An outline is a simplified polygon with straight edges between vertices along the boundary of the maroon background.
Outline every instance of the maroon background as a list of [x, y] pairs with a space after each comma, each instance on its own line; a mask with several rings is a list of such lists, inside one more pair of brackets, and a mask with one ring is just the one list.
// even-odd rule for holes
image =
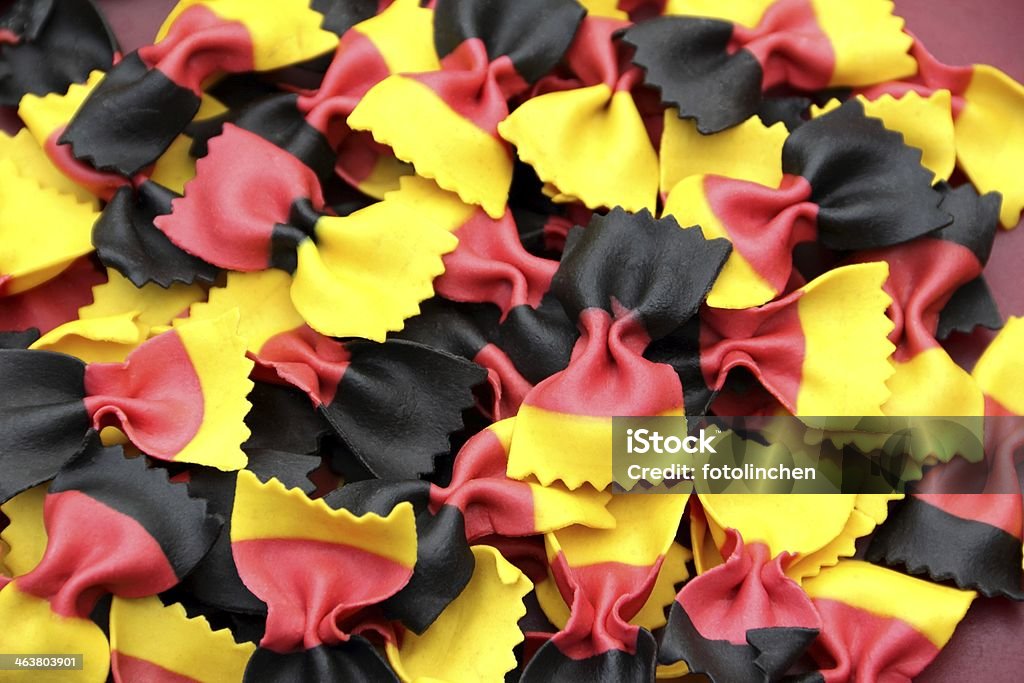
[[[988, 63], [998, 67], [1019, 81], [1024, 82], [1024, 49], [1020, 30], [1024, 27], [1024, 0], [896, 0], [896, 13], [906, 18], [908, 28], [941, 60], [950, 64]], [[918, 680], [927, 683], [957, 683], [980, 681], [1008, 682], [1024, 680], [1024, 604], [1001, 599], [979, 598], [958, 628], [953, 640]], [[1018, 266], [1024, 255], [1024, 228], [1011, 231], [1000, 231], [985, 275], [1003, 315], [1024, 315], [1024, 291], [1018, 275]], [[150, 41], [163, 18], [175, 4], [175, 0], [99, 0], [126, 53]], [[969, 369], [994, 333], [981, 330], [971, 335], [956, 335], [948, 344], [951, 353]], [[13, 112], [0, 109], [0, 128], [11, 131], [19, 125]]]

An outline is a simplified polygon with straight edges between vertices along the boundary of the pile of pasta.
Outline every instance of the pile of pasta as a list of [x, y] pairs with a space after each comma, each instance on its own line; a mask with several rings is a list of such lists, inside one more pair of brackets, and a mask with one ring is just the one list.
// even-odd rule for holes
[[[1014, 466], [1024, 438], [1009, 439], [977, 495], [876, 493], [826, 495], [630, 494], [612, 491], [612, 416], [1024, 416], [1024, 321], [1002, 319], [982, 275], [1000, 225], [1012, 229], [1024, 208], [1024, 87], [991, 66], [945, 66], [906, 30], [887, 0], [180, 0], [150, 44], [125, 55], [91, 0], [15, 0], [0, 20], [0, 104], [15, 107], [25, 128], [0, 138], [0, 624], [0, 652], [83, 656], [60, 680], [103, 681], [618, 681], [910, 681], [937, 656], [976, 597], [1022, 600], [1022, 500]], [[1001, 330], [970, 373], [953, 361], [941, 342], [981, 326]], [[956, 448], [931, 452], [929, 463], [957, 458]]]

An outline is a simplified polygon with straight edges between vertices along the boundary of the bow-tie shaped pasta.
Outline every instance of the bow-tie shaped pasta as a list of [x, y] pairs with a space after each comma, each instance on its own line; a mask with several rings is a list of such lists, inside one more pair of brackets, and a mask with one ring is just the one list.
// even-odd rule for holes
[[513, 174], [513, 156], [506, 142], [498, 136], [498, 124], [509, 115], [509, 101], [522, 93], [560, 62], [585, 12], [575, 0], [440, 0], [434, 4], [434, 43], [440, 68], [419, 73], [393, 74], [368, 92], [347, 121], [354, 130], [369, 130], [377, 141], [392, 146], [398, 158], [412, 163], [420, 175], [436, 180], [440, 187], [456, 192], [467, 203], [480, 205], [494, 219], [503, 215]]
[[543, 486], [533, 481], [516, 481], [505, 476], [507, 454], [514, 421], [510, 419], [492, 425], [469, 440], [456, 456], [451, 482], [443, 487], [420, 481], [372, 481], [354, 482], [327, 496], [326, 501], [334, 507], [343, 507], [359, 514], [370, 512], [385, 514], [404, 500], [413, 504], [418, 532], [417, 564], [410, 583], [385, 603], [386, 613], [421, 635], [448, 605], [462, 593], [473, 571], [474, 559], [469, 546], [489, 542], [495, 538], [534, 536], [573, 525], [603, 528], [612, 526], [615, 519], [605, 510], [610, 494], [589, 489], [571, 492], [561, 485]]
[[370, 513], [358, 517], [347, 510], [333, 510], [323, 500], [313, 501], [299, 490], [287, 489], [276, 479], [263, 485], [252, 472], [239, 473], [231, 521], [232, 552], [240, 577], [248, 588], [269, 606], [266, 630], [246, 670], [245, 681], [265, 680], [268, 675], [287, 680], [304, 674], [320, 679], [340, 677], [345, 680], [397, 680], [389, 665], [376, 651], [368, 638], [394, 640], [393, 628], [380, 611], [379, 605], [409, 582], [416, 559], [417, 532], [411, 503], [398, 504], [386, 517]]
[[293, 386], [305, 393], [310, 406], [323, 417], [361, 466], [374, 476], [389, 479], [412, 479], [434, 471], [434, 458], [450, 450], [450, 434], [463, 428], [463, 412], [474, 406], [473, 388], [485, 380], [484, 370], [462, 358], [416, 342], [393, 339], [380, 343], [358, 338], [336, 339], [320, 334], [305, 324], [287, 295], [291, 278], [280, 270], [254, 273], [230, 273], [225, 287], [212, 289], [208, 301], [192, 306], [190, 320], [215, 319], [235, 311], [239, 317], [238, 333], [257, 365], [254, 376], [262, 381]]
[[645, 681], [654, 678], [657, 645], [650, 631], [631, 623], [651, 596], [674, 539], [688, 496], [675, 494], [627, 495], [612, 497], [608, 509], [616, 521], [615, 529], [596, 529], [574, 526], [547, 534], [545, 538], [551, 573], [562, 597], [570, 611], [565, 626], [538, 649], [523, 671], [523, 682], [548, 681], [569, 682], [583, 679], [601, 681]]
[[1003, 227], [1012, 228], [1018, 223], [1024, 204], [1024, 194], [1016, 180], [1016, 163], [1024, 149], [1024, 127], [1021, 122], [1024, 111], [1024, 86], [996, 68], [988, 65], [948, 66], [932, 56], [916, 38], [910, 52], [917, 65], [916, 73], [860, 89], [861, 96], [874, 101], [886, 95], [903, 96], [911, 92], [930, 99], [936, 96], [942, 98], [952, 119], [956, 162], [981, 193], [998, 192], [1004, 197], [1000, 218]]
[[418, 196], [410, 185], [386, 196], [385, 200], [344, 217], [330, 215], [325, 206], [320, 180], [312, 167], [293, 154], [251, 132], [228, 124], [221, 135], [211, 140], [209, 154], [197, 163], [197, 175], [185, 188], [185, 196], [172, 202], [172, 214], [158, 217], [154, 223], [180, 248], [210, 263], [230, 270], [253, 271], [277, 268], [293, 275], [290, 293], [296, 309], [314, 330], [331, 336], [360, 337], [383, 342], [387, 332], [401, 329], [404, 320], [417, 312], [419, 303], [433, 294], [432, 280], [444, 270], [441, 256], [455, 248], [457, 241], [441, 222], [419, 223]]
[[246, 462], [240, 446], [249, 432], [242, 421], [250, 406], [245, 397], [253, 384], [247, 378], [253, 363], [244, 357], [244, 346], [234, 333], [238, 314], [207, 321], [194, 322], [155, 336], [131, 352], [123, 363], [88, 363], [60, 353], [38, 350], [0, 350], [0, 375], [5, 391], [0, 401], [0, 419], [6, 439], [0, 446], [0, 467], [3, 471], [0, 496], [2, 500], [52, 477], [81, 450], [91, 431], [116, 425], [145, 454], [163, 460], [204, 464], [226, 470], [237, 469]]
[[975, 593], [924, 581], [862, 561], [846, 560], [804, 583], [804, 587], [821, 619], [821, 634], [809, 651], [820, 667], [816, 675], [826, 683], [857, 680], [909, 683], [930, 663], [949, 640], [975, 598]]
[[[127, 598], [154, 596], [177, 585], [201, 559], [216, 536], [220, 523], [206, 513], [205, 503], [188, 497], [183, 485], [172, 485], [162, 470], [147, 468], [144, 458], [126, 459], [120, 448], [103, 448], [97, 435], [90, 435], [82, 452], [55, 477], [43, 501], [47, 550], [36, 566], [0, 589], [0, 611], [6, 623], [20, 622], [19, 629], [5, 629], [0, 636], [0, 647], [11, 652], [71, 652], [83, 654], [82, 670], [71, 672], [72, 680], [95, 683], [106, 680], [109, 663], [109, 646], [101, 628], [88, 618], [99, 599], [109, 594]], [[0, 681], [17, 680], [21, 672], [2, 671]]]
[[[902, 31], [903, 21], [892, 14], [892, 3], [880, 0], [845, 3], [828, 0], [777, 0], [760, 6], [761, 17], [741, 17], [751, 23], [744, 25], [739, 17], [667, 16], [641, 23], [627, 31], [623, 39], [636, 47], [635, 63], [644, 68], [647, 83], [661, 90], [663, 101], [678, 108], [680, 117], [696, 119], [699, 131], [708, 135], [738, 125], [756, 113], [766, 91], [786, 87], [807, 93], [833, 87], [869, 85], [914, 74], [914, 61], [907, 53], [912, 39]], [[733, 7], [724, 6], [717, 11], [727, 15], [744, 11], [743, 2]], [[688, 13], [685, 1], [672, 8], [674, 12]]]
[[931, 174], [920, 165], [920, 152], [905, 145], [900, 134], [885, 129], [881, 121], [864, 116], [862, 104], [852, 100], [836, 110], [802, 126], [790, 135], [781, 149], [781, 178], [776, 187], [715, 175], [691, 175], [681, 180], [669, 193], [664, 210], [684, 225], [699, 224], [708, 236], [727, 237], [735, 248], [707, 300], [715, 308], [745, 308], [760, 305], [784, 293], [793, 273], [793, 249], [797, 244], [816, 241], [833, 250], [867, 249], [903, 243], [949, 224], [952, 217], [939, 208], [944, 196], [931, 187]]
[[730, 251], [727, 240], [706, 240], [699, 228], [682, 229], [672, 218], [656, 220], [647, 211], [631, 215], [617, 208], [606, 216], [596, 216], [587, 228], [576, 228], [570, 235], [566, 253], [553, 280], [552, 291], [580, 332], [566, 368], [548, 377], [529, 392], [518, 415], [510, 453], [509, 474], [514, 477], [533, 475], [545, 484], [559, 478], [574, 490], [586, 481], [602, 489], [611, 482], [611, 417], [617, 415], [681, 415], [692, 407], [684, 401], [684, 387], [671, 364], [649, 360], [646, 352], [694, 317]]
[[198, 112], [204, 87], [209, 78], [225, 73], [273, 70], [296, 64], [332, 51], [338, 44], [338, 36], [320, 27], [325, 17], [310, 7], [309, 0], [258, 0], [259, 12], [253, 12], [253, 3], [245, 0], [181, 0], [169, 15], [153, 44], [142, 48], [120, 60], [87, 97], [61, 137], [61, 142], [70, 144], [76, 158], [87, 160], [98, 169], [132, 177], [162, 155]]

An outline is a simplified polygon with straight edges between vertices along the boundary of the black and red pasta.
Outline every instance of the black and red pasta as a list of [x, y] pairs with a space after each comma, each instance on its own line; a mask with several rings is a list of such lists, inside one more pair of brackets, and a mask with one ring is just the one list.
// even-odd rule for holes
[[253, 376], [263, 382], [293, 387], [304, 393], [306, 405], [316, 411], [368, 476], [390, 479], [414, 479], [434, 471], [436, 457], [450, 452], [449, 435], [464, 428], [464, 413], [475, 406], [474, 389], [488, 378], [484, 369], [460, 356], [413, 341], [392, 338], [381, 343], [356, 337], [337, 339], [320, 334], [305, 324], [287, 294], [289, 275], [274, 270], [255, 273], [229, 273], [224, 287], [211, 289], [208, 301], [192, 306], [190, 319], [203, 320], [240, 312], [239, 335], [245, 340], [248, 355], [256, 364]]
[[488, 394], [481, 398], [479, 408], [491, 420], [496, 421], [514, 416], [532, 385], [522, 374], [507, 352], [497, 345], [500, 310], [492, 304], [454, 302], [439, 296], [422, 303], [420, 315], [409, 319], [397, 338], [405, 339], [443, 350], [467, 359], [484, 368], [487, 372]]
[[427, 71], [391, 75], [368, 91], [347, 121], [354, 130], [369, 130], [378, 142], [392, 146], [398, 158], [412, 163], [420, 175], [434, 179], [442, 188], [456, 192], [467, 203], [479, 205], [494, 219], [500, 218], [504, 212], [513, 173], [514, 156], [508, 144], [498, 135], [498, 124], [509, 115], [510, 101], [523, 94], [561, 60], [586, 11], [574, 0], [441, 0], [434, 4], [434, 44], [439, 65]]
[[102, 597], [111, 594], [126, 598], [152, 597], [177, 585], [204, 556], [218, 532], [221, 524], [206, 512], [206, 503], [189, 497], [184, 486], [171, 484], [165, 471], [147, 467], [145, 458], [126, 459], [120, 447], [103, 448], [96, 433], [89, 436], [80, 453], [52, 480], [44, 500], [46, 550], [36, 567], [0, 587], [0, 611], [6, 623], [21, 623], [18, 629], [5, 629], [0, 639], [3, 649], [15, 652], [73, 652], [83, 654], [81, 680], [98, 683], [106, 680], [110, 659], [109, 644], [101, 628], [90, 620], [90, 613]]
[[[970, 333], [979, 325], [992, 329], [1001, 328], [1002, 320], [981, 273], [990, 255], [998, 224], [999, 196], [994, 194], [979, 195], [971, 186], [950, 187], [943, 182], [937, 186], [944, 196], [941, 208], [954, 218], [951, 224], [906, 243], [856, 253], [849, 261], [854, 263], [885, 262], [891, 266], [885, 289], [893, 301], [889, 314], [895, 325], [889, 337], [897, 348], [891, 360], [896, 374], [887, 382], [895, 394], [884, 406], [888, 415], [981, 415], [984, 411], [983, 393], [970, 376], [954, 362], [939, 342], [954, 331]], [[924, 381], [936, 390], [929, 392], [915, 391]]]
[[631, 623], [649, 600], [663, 570], [688, 498], [685, 494], [615, 496], [608, 502], [608, 510], [617, 523], [613, 529], [591, 529], [578, 525], [546, 534], [545, 539], [551, 575], [569, 614], [564, 626], [539, 647], [526, 664], [521, 680], [528, 683], [554, 681], [567, 683], [582, 680], [610, 683], [621, 681], [649, 681], [654, 679], [658, 646], [650, 630]]
[[[387, 147], [375, 142], [367, 132], [353, 132], [345, 121], [369, 89], [393, 73], [427, 71], [437, 68], [438, 64], [433, 45], [432, 10], [407, 2], [392, 3], [378, 14], [367, 17], [343, 33], [337, 48], [316, 88], [267, 95], [243, 103], [218, 117], [190, 126], [188, 130], [198, 139], [192, 150], [199, 156], [205, 156], [207, 139], [219, 133], [226, 122], [254, 132], [294, 152], [284, 138], [306, 127], [306, 136], [315, 131], [321, 135], [323, 147], [334, 152], [325, 162], [348, 185], [379, 199], [386, 191], [397, 188], [397, 177], [409, 173], [409, 166], [397, 160]], [[334, 9], [344, 11], [348, 3], [334, 2]], [[326, 3], [313, 3], [314, 10]]]
[[[522, 378], [531, 385], [564, 368], [577, 334], [561, 305], [550, 292], [552, 278], [558, 267], [557, 260], [532, 254], [523, 246], [513, 208], [506, 209], [501, 219], [493, 219], [480, 208], [464, 204], [454, 195], [422, 180], [417, 180], [419, 210], [432, 222], [446, 227], [458, 240], [457, 246], [443, 257], [444, 271], [433, 283], [438, 296], [451, 302], [492, 305], [475, 308], [473, 315], [487, 342], [473, 344], [469, 358], [474, 358], [491, 343], [480, 359], [498, 380], [507, 379], [512, 394], [507, 397], [504, 416], [515, 414], [522, 399]], [[429, 344], [431, 333], [423, 326], [434, 324], [424, 320], [417, 324]], [[443, 308], [451, 313], [453, 307], [446, 303]], [[411, 186], [412, 180], [404, 179], [401, 183]], [[458, 307], [464, 313], [470, 308]], [[500, 384], [495, 389], [503, 394]]]
[[[837, 3], [826, 0], [777, 0], [769, 4], [753, 3], [709, 9], [716, 16], [664, 16], [637, 24], [626, 32], [624, 39], [636, 47], [635, 63], [644, 68], [647, 83], [661, 90], [663, 102], [678, 109], [679, 117], [696, 119], [699, 132], [709, 135], [739, 124], [758, 112], [765, 93], [780, 90], [812, 92], [838, 87], [868, 85], [912, 75], [916, 65], [907, 53], [912, 39], [902, 31], [902, 20], [892, 15], [892, 4], [879, 0], [868, 0], [857, 3]], [[687, 12], [687, 2], [678, 3], [672, 10], [682, 15]]]
[[836, 566], [824, 568], [818, 575], [805, 580], [802, 585], [821, 620], [821, 634], [808, 650], [818, 668], [799, 679], [811, 683], [839, 683], [852, 680], [883, 681], [910, 683], [932, 662], [949, 640], [975, 598], [975, 593], [919, 579], [860, 560], [841, 560]]
[[1004, 72], [987, 64], [956, 66], [947, 65], [932, 55], [919, 39], [915, 38], [909, 52], [916, 63], [916, 71], [905, 77], [872, 84], [857, 89], [858, 94], [871, 101], [880, 100], [888, 96], [904, 99], [908, 93], [915, 93], [923, 99], [943, 104], [951, 120], [955, 162], [980, 193], [999, 192], [1004, 197], [999, 219], [1003, 227], [1012, 228], [1018, 224], [1024, 204], [1024, 192], [1014, 180], [1016, 164], [1024, 147], [1024, 133], [1014, 124], [1024, 103], [1024, 87]]
[[[312, 408], [307, 397], [295, 388], [256, 382], [249, 399], [253, 406], [245, 421], [252, 434], [242, 447], [249, 459], [245, 469], [254, 473], [263, 483], [274, 477], [289, 488], [296, 488], [311, 496], [317, 488], [310, 477], [321, 464], [322, 443], [330, 429], [325, 420]], [[187, 484], [190, 495], [206, 500], [209, 511], [224, 520], [225, 524], [208, 552], [183, 581], [179, 592], [205, 607], [224, 611], [242, 619], [265, 617], [267, 607], [245, 587], [238, 575], [231, 552], [230, 527], [238, 472], [222, 472], [206, 468], [193, 468], [176, 479]]]
[[[168, 151], [133, 177], [114, 172], [98, 170], [87, 161], [76, 159], [69, 148], [57, 142], [77, 108], [94, 88], [104, 73], [95, 70], [85, 83], [71, 85], [66, 92], [50, 94], [44, 97], [28, 96], [22, 99], [17, 112], [27, 126], [14, 140], [25, 136], [21, 146], [20, 162], [30, 167], [43, 165], [58, 175], [46, 181], [64, 194], [73, 194], [81, 205], [96, 209], [104, 202], [102, 212], [90, 216], [91, 236], [90, 244], [103, 264], [119, 271], [140, 288], [152, 281], [165, 288], [175, 283], [212, 282], [218, 272], [216, 268], [178, 249], [153, 225], [154, 217], [170, 211], [170, 201], [177, 196], [183, 182], [194, 174], [194, 161], [188, 153], [188, 137], [180, 136]], [[221, 105], [206, 97], [203, 103], [205, 110], [198, 116], [207, 116]]]
[[706, 240], [699, 227], [683, 229], [673, 218], [654, 219], [646, 210], [634, 215], [617, 208], [605, 216], [595, 216], [586, 228], [576, 228], [570, 233], [565, 253], [550, 289], [580, 331], [567, 366], [536, 385], [527, 395], [517, 417], [510, 454], [509, 475], [522, 478], [532, 474], [545, 484], [560, 478], [573, 490], [587, 481], [602, 489], [610, 483], [610, 436], [612, 415], [682, 415], [687, 411], [703, 411], [686, 403], [679, 375], [671, 365], [646, 359], [647, 350], [693, 319], [728, 255], [731, 247], [725, 239]]
[[632, 212], [656, 209], [658, 182], [658, 148], [662, 129], [663, 109], [654, 90], [643, 85], [643, 72], [631, 62], [632, 48], [622, 40], [622, 32], [631, 24], [620, 12], [591, 5], [561, 65], [536, 83], [530, 94], [497, 128], [504, 139], [515, 145], [518, 158], [533, 166], [544, 185], [544, 192], [559, 203], [579, 202], [590, 210], [619, 206]]
[[932, 174], [921, 165], [921, 152], [905, 144], [900, 134], [886, 129], [881, 121], [865, 115], [862, 103], [852, 99], [836, 109], [799, 127], [786, 138], [781, 151], [781, 178], [777, 187], [713, 174], [689, 175], [670, 188], [664, 211], [684, 224], [700, 224], [708, 236], [727, 237], [735, 248], [707, 300], [711, 307], [743, 309], [763, 304], [788, 291], [793, 272], [793, 249], [801, 243], [815, 242], [831, 250], [870, 249], [903, 243], [950, 224], [951, 216], [939, 206], [945, 197], [932, 187]]
[[181, 196], [151, 179], [147, 178], [122, 185], [109, 200], [93, 227], [92, 238], [97, 256], [104, 265], [115, 269], [140, 288], [151, 281], [165, 288], [175, 283], [189, 284], [196, 282], [212, 283], [220, 272], [218, 268], [176, 247], [154, 224], [156, 217], [170, 213], [173, 200]]
[[[13, 104], [26, 129], [0, 137], [0, 653], [81, 653], [82, 669], [63, 674], [86, 683], [381, 682], [635, 683], [699, 679], [715, 683], [910, 683], [936, 659], [975, 600], [1024, 602], [1024, 318], [1003, 319], [984, 278], [998, 225], [1016, 223], [1023, 205], [1024, 87], [990, 66], [947, 67], [907, 31], [887, 0], [177, 0], [152, 43], [124, 56], [98, 8], [110, 0], [0, 0], [0, 107]], [[612, 420], [653, 415], [675, 420], [745, 414], [752, 439], [717, 441], [720, 463], [740, 465], [764, 455], [818, 462], [818, 480], [878, 483], [866, 468], [909, 442], [914, 456], [884, 492], [770, 496], [729, 469], [724, 494], [672, 483], [648, 467], [634, 488], [617, 477]], [[896, 438], [889, 417], [955, 414], [934, 439]], [[956, 334], [1003, 328], [970, 373], [955, 362]], [[818, 417], [858, 428], [798, 430]], [[963, 418], [985, 425], [984, 447], [961, 427]], [[787, 415], [797, 427], [757, 432]], [[0, 683], [26, 677], [0, 667]]]
[[892, 519], [873, 539], [866, 556], [873, 562], [906, 568], [909, 573], [924, 574], [935, 580], [951, 581], [961, 588], [978, 590], [982, 595], [1024, 599], [1024, 575], [1021, 568], [1022, 542], [1024, 535], [1024, 505], [1017, 471], [1024, 434], [1024, 402], [1020, 398], [1019, 386], [1024, 376], [1017, 358], [1024, 335], [1024, 322], [1019, 318], [1011, 318], [977, 363], [972, 374], [984, 399], [986, 455], [979, 463], [957, 458], [929, 471], [912, 494], [893, 512]]
[[245, 398], [251, 386], [248, 376], [253, 363], [244, 357], [244, 348], [234, 336], [234, 321], [229, 317], [191, 323], [155, 336], [135, 349], [123, 363], [85, 363], [72, 356], [45, 350], [0, 350], [0, 377], [5, 390], [0, 401], [0, 424], [5, 437], [0, 446], [0, 499], [7, 500], [19, 492], [50, 479], [84, 447], [96, 431], [117, 426], [143, 453], [161, 460], [202, 464], [225, 470], [239, 469], [246, 461], [240, 446], [249, 432], [242, 421], [250, 406]]
[[262, 484], [253, 473], [243, 471], [238, 475], [231, 522], [231, 548], [238, 574], [249, 590], [269, 607], [265, 632], [247, 667], [244, 680], [339, 680], [398, 681], [392, 669], [372, 644], [395, 639], [393, 627], [381, 611], [380, 604], [408, 583], [416, 560], [417, 535], [412, 504], [402, 502], [385, 517], [375, 514], [357, 516], [346, 510], [334, 510], [322, 501], [313, 501], [297, 489], [288, 490], [276, 478]]
[[382, 604], [386, 614], [417, 634], [422, 634], [463, 590], [473, 574], [475, 562], [470, 546], [482, 543], [492, 544], [503, 538], [535, 536], [573, 525], [608, 527], [615, 522], [604, 508], [610, 498], [610, 494], [592, 490], [571, 492], [560, 486], [542, 486], [534, 482], [518, 481], [505, 477], [509, 442], [515, 422], [510, 419], [493, 424], [467, 441], [456, 457], [450, 483], [441, 486], [424, 481], [365, 481], [351, 483], [325, 496], [327, 504], [361, 515], [368, 513], [387, 514], [403, 501], [412, 504], [416, 516], [417, 540], [417, 558], [414, 572], [408, 584]]
[[728, 530], [722, 552], [726, 562], [697, 576], [685, 585], [672, 605], [658, 655], [662, 665], [684, 661], [690, 672], [706, 674], [713, 683], [750, 683], [781, 680], [790, 668], [804, 653], [821, 629], [820, 618], [799, 584], [785, 575], [785, 567], [791, 556], [785, 552], [772, 558], [770, 548], [764, 543], [745, 544], [736, 530]]
[[320, 27], [325, 17], [310, 7], [308, 0], [260, 1], [260, 11], [254, 13], [252, 3], [239, 0], [181, 0], [161, 27], [155, 42], [122, 58], [104, 77], [81, 106], [60, 139], [71, 146], [75, 156], [104, 171], [114, 171], [129, 178], [156, 160], [188, 125], [199, 109], [204, 86], [211, 77], [227, 73], [273, 70], [306, 61], [332, 51], [337, 45], [339, 36]]
[[382, 343], [358, 339], [338, 341], [317, 334], [307, 327], [275, 336], [263, 348], [256, 360], [261, 369], [257, 374], [267, 380], [290, 384], [304, 390], [314, 406], [349, 451], [371, 475], [386, 479], [414, 478], [435, 471], [434, 459], [450, 450], [450, 434], [463, 428], [463, 412], [474, 407], [473, 388], [486, 380], [485, 371], [471, 362], [442, 351], [410, 341], [392, 340]]
[[[903, 503], [893, 511], [888, 522], [873, 536], [866, 558], [875, 563], [904, 568], [911, 574], [923, 574], [936, 581], [951, 581], [960, 588], [976, 590], [987, 597], [1000, 596], [1024, 601], [1024, 574], [1021, 569], [1022, 543], [1021, 539], [1024, 528], [1020, 486], [1014, 475], [1017, 461], [1012, 455], [1012, 445], [1005, 442], [991, 458], [982, 463], [971, 464], [959, 457], [930, 470]], [[1018, 435], [1015, 446], [1019, 446], [1023, 441]], [[1000, 428], [991, 423], [987, 429]]]
[[[891, 392], [885, 383], [892, 373], [889, 359], [894, 348], [887, 336], [894, 326], [885, 314], [892, 300], [883, 288], [888, 272], [887, 264], [874, 262], [835, 268], [780, 298], [758, 307], [736, 310], [702, 307], [700, 318], [678, 332], [673, 342], [652, 351], [651, 355], [675, 366], [683, 379], [689, 405], [711, 406], [717, 414], [734, 415], [760, 414], [781, 407], [794, 415], [811, 416], [833, 413], [840, 415], [879, 415]], [[740, 378], [741, 391], [728, 383]], [[700, 361], [691, 361], [696, 348]], [[742, 379], [753, 378], [752, 387]]]

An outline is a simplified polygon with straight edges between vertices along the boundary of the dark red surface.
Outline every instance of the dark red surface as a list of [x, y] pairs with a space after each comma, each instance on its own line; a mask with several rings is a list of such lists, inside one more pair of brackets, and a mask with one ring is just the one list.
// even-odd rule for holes
[[725, 561], [684, 585], [676, 600], [685, 611], [700, 636], [709, 640], [724, 640], [736, 645], [746, 645], [748, 630], [764, 628], [820, 628], [820, 621], [807, 595], [796, 582], [786, 576], [784, 566], [788, 564], [793, 556], [783, 553], [772, 558], [770, 548], [760, 540], [745, 545], [738, 531], [728, 529], [722, 551]]
[[15, 579], [15, 585], [23, 592], [49, 601], [53, 612], [60, 616], [87, 618], [99, 599], [108, 593], [130, 598], [150, 596], [169, 589], [180, 581], [164, 549], [140, 521], [77, 489], [47, 493], [44, 505], [44, 515], [48, 537], [45, 554], [34, 570]]
[[98, 430], [110, 426], [117, 426], [145, 453], [159, 459], [172, 460], [196, 437], [203, 423], [205, 407], [201, 382], [184, 342], [175, 330], [157, 336], [137, 347], [124, 363], [91, 363], [86, 368], [84, 405], [92, 420], [93, 427]]
[[[174, 200], [172, 213], [156, 217], [153, 222], [172, 242], [185, 251], [219, 267], [239, 271], [261, 271], [268, 267], [274, 257], [274, 226], [289, 225], [299, 228], [313, 227], [294, 225], [290, 218], [293, 205], [297, 200], [309, 200], [312, 211], [319, 212], [324, 206], [321, 184], [312, 169], [278, 146], [249, 131], [227, 123], [222, 134], [210, 140], [208, 155], [196, 162], [196, 178], [189, 182], [185, 196]], [[266, 169], [275, 169], [273, 174], [265, 173]]]
[[[1024, 49], [1021, 44], [1021, 29], [1024, 25], [1024, 3], [1020, 0], [896, 0], [896, 13], [906, 18], [908, 28], [940, 59], [950, 64], [988, 63], [997, 66], [1019, 81], [1024, 81]], [[957, 630], [953, 640], [917, 680], [927, 683], [961, 683], [965, 681], [1017, 681], [1024, 678], [1024, 652], [1020, 640], [1024, 627], [1024, 604], [998, 599], [979, 599]], [[1018, 273], [1024, 250], [1024, 229], [1010, 230], [998, 234], [985, 276], [1003, 315], [1024, 315], [1024, 291]], [[126, 52], [150, 41], [163, 18], [175, 4], [175, 0], [98, 0]], [[958, 361], [969, 368], [994, 333], [982, 330], [970, 335], [955, 334], [946, 345]], [[0, 129], [11, 131], [18, 125], [12, 112], [0, 109]]]
[[453, 301], [480, 302], [493, 302], [501, 309], [503, 319], [513, 307], [526, 304], [537, 307], [550, 288], [552, 278], [559, 265], [556, 261], [535, 256], [526, 251], [522, 244], [511, 211], [507, 211], [500, 220], [491, 219], [482, 209], [477, 208], [466, 222], [453, 233], [460, 239], [457, 248], [443, 257], [445, 272], [434, 281], [437, 293]]
[[706, 175], [703, 182], [704, 194], [713, 214], [720, 219], [733, 245], [734, 252], [748, 262], [756, 273], [770, 285], [776, 294], [783, 292], [793, 273], [793, 249], [798, 243], [816, 241], [819, 206], [810, 201], [813, 190], [809, 181], [801, 176], [785, 174], [778, 188], [768, 188], [758, 183], [714, 175]]
[[317, 406], [332, 403], [346, 370], [350, 365], [351, 354], [347, 351], [341, 342], [318, 333], [305, 324], [295, 329], [276, 334], [265, 342], [254, 357], [261, 368], [267, 367], [267, 376], [259, 375], [265, 381], [290, 384], [304, 391]]
[[219, 71], [241, 73], [254, 70], [254, 47], [247, 27], [240, 22], [224, 20], [205, 6], [194, 5], [177, 16], [166, 38], [158, 44], [148, 45], [139, 50], [139, 56], [148, 68], [159, 70], [178, 86], [190, 89], [198, 97], [203, 96], [202, 83]]
[[729, 45], [730, 53], [743, 48], [753, 55], [762, 68], [762, 90], [766, 92], [781, 86], [790, 86], [801, 90], [814, 91], [827, 88], [834, 72], [836, 57], [831, 41], [818, 22], [812, 4], [804, 0], [783, 0], [770, 6], [756, 27], [735, 26]]

